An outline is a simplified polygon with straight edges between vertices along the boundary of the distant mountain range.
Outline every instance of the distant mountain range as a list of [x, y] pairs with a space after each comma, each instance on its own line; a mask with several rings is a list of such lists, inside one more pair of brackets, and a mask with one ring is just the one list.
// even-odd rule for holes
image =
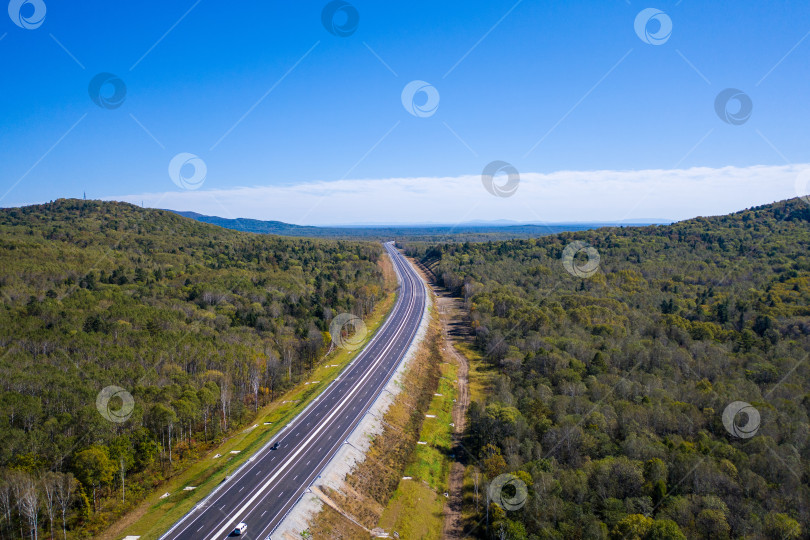
[[531, 221], [524, 222], [505, 219], [491, 220], [472, 220], [455, 224], [443, 222], [399, 223], [380, 223], [374, 222], [352, 223], [337, 225], [323, 225], [327, 227], [343, 228], [347, 227], [366, 228], [379, 228], [402, 227], [414, 228], [437, 227], [477, 226], [498, 227], [533, 225], [546, 226], [550, 225], [559, 226], [581, 225], [585, 224], [593, 226], [604, 226], [653, 225], [664, 225], [673, 224], [675, 220], [652, 218], [631, 219], [614, 221], [564, 222], [553, 222]]
[[269, 221], [241, 218], [234, 219], [203, 215], [195, 212], [168, 210], [184, 217], [234, 230], [263, 234], [272, 234], [286, 236], [330, 238], [358, 238], [379, 239], [408, 237], [413, 239], [436, 240], [453, 240], [470, 241], [536, 237], [560, 232], [593, 229], [608, 226], [639, 226], [655, 224], [668, 224], [672, 222], [652, 219], [648, 220], [630, 220], [619, 222], [592, 222], [543, 224], [539, 223], [521, 223], [507, 220], [489, 221], [474, 221], [457, 224], [441, 224], [437, 223], [385, 225], [309, 226], [296, 225], [278, 221]]

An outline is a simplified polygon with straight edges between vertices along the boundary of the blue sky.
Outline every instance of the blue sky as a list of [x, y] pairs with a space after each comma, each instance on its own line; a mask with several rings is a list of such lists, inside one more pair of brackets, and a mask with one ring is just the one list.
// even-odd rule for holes
[[[36, 0], [47, 8], [40, 26], [34, 1], [12, 0], [12, 12], [21, 12], [23, 29], [9, 15], [0, 21], [0, 108], [3, 120], [0, 135], [0, 206], [15, 206], [65, 197], [111, 198], [227, 216], [278, 219], [300, 223], [455, 221], [467, 219], [576, 220], [646, 217], [682, 218], [795, 196], [794, 180], [810, 160], [806, 126], [810, 125], [810, 6], [805, 2], [589, 1], [569, 2], [350, 2], [333, 19], [339, 29], [347, 12], [357, 11], [358, 25], [346, 36], [333, 35], [321, 22], [327, 2], [121, 2]], [[510, 163], [522, 176], [514, 196], [495, 197], [482, 186], [481, 171], [494, 159]], [[750, 117], [737, 125], [722, 121], [715, 109], [715, 97], [728, 87], [741, 90], [754, 106]], [[116, 108], [99, 107], [88, 95], [89, 82], [99, 73], [112, 73], [126, 86], [126, 96]], [[438, 108], [421, 118], [403, 108], [402, 91], [414, 79], [431, 84], [438, 96]], [[652, 6], [672, 23], [672, 33], [659, 45], [646, 43], [633, 28], [638, 13]], [[205, 165], [205, 179], [192, 186], [171, 180], [168, 164], [180, 153], [193, 154]], [[644, 28], [655, 37], [659, 23], [652, 19]], [[762, 177], [760, 166], [774, 167], [772, 177]], [[408, 208], [390, 193], [408, 195]], [[195, 168], [187, 164], [182, 175], [192, 178]], [[417, 111], [426, 94], [416, 94]], [[732, 117], [738, 102], [728, 103]]]

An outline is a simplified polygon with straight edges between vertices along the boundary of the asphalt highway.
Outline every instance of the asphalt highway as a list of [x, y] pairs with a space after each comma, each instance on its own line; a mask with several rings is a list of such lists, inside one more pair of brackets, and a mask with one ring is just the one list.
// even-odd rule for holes
[[[360, 421], [391, 378], [414, 338], [422, 319], [426, 300], [424, 287], [417, 273], [390, 242], [383, 245], [390, 256], [400, 280], [400, 289], [394, 308], [378, 332], [353, 361], [325, 391], [260, 450], [228, 480], [187, 514], [162, 536], [161, 540], [220, 540], [228, 537], [238, 523], [245, 522], [248, 526], [246, 533], [238, 537], [246, 539], [272, 539], [274, 530], [322, 471]], [[271, 449], [277, 441], [279, 449]]]

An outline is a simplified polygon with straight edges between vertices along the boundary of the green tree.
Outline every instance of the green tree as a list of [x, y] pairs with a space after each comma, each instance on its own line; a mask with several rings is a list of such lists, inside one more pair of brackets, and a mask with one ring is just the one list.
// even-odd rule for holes
[[508, 519], [502, 519], [495, 522], [491, 525], [492, 537], [499, 540], [525, 540], [528, 538], [526, 530], [524, 526], [521, 522]]
[[483, 467], [486, 475], [491, 480], [503, 473], [507, 470], [507, 465], [501, 453], [501, 449], [494, 445], [487, 445], [482, 451]]
[[791, 540], [800, 538], [802, 534], [802, 529], [799, 523], [794, 519], [783, 513], [769, 513], [765, 519], [765, 528], [768, 533], [775, 538], [786, 540]]
[[669, 519], [656, 519], [651, 526], [647, 534], [646, 540], [687, 540], [685, 536], [677, 524], [673, 521]]
[[73, 469], [76, 476], [83, 485], [92, 487], [93, 496], [93, 507], [97, 511], [97, 495], [98, 489], [111, 483], [116, 470], [115, 464], [110, 459], [106, 448], [99, 446], [91, 446], [91, 447], [76, 454], [73, 461]]
[[159, 450], [158, 444], [151, 438], [151, 435], [147, 429], [142, 428], [133, 433], [132, 439], [134, 450], [133, 454], [134, 464], [136, 470], [142, 471], [154, 462]]
[[619, 521], [611, 532], [611, 540], [644, 540], [654, 523], [653, 519], [641, 514], [632, 514]]
[[722, 540], [729, 539], [730, 527], [723, 512], [717, 509], [704, 509], [698, 515], [696, 519], [696, 525], [698, 530], [703, 537]]

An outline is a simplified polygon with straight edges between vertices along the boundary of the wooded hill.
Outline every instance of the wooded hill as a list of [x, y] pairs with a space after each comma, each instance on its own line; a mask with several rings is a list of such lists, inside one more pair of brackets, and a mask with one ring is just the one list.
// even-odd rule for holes
[[[62, 530], [62, 514], [58, 504], [59, 485], [67, 491], [64, 526], [68, 537], [87, 537], [207, 446], [242, 425], [252, 412], [303, 377], [330, 346], [329, 323], [341, 311], [366, 316], [383, 296], [383, 274], [377, 263], [383, 252], [377, 243], [296, 239], [240, 233], [197, 222], [167, 211], [145, 210], [128, 204], [60, 199], [49, 204], [0, 210], [0, 535], [6, 539], [13, 531], [28, 536], [32, 527]], [[127, 395], [103, 388], [119, 386], [131, 394], [134, 408], [128, 410]], [[126, 502], [122, 503], [121, 482], [126, 479]]]
[[[466, 300], [477, 347], [496, 374], [484, 401], [472, 404], [465, 446], [468, 463], [482, 469], [487, 481], [509, 472], [527, 484], [528, 499], [514, 511], [491, 504], [487, 529], [484, 504], [470, 507], [468, 526], [478, 537], [520, 539], [806, 538], [810, 527], [810, 244], [810, 206], [796, 198], [720, 217], [698, 218], [666, 226], [603, 229], [515, 241], [437, 245], [408, 244], [408, 251], [424, 260], [450, 289]], [[564, 249], [576, 241], [584, 242], [568, 268], [579, 268], [570, 274], [563, 266]], [[735, 416], [726, 427], [722, 413], [736, 400], [752, 405]], [[588, 278], [587, 244], [595, 248], [600, 260], [595, 273]]]
[[433, 243], [467, 241], [490, 241], [529, 238], [569, 231], [589, 230], [609, 225], [608, 223], [587, 223], [512, 224], [474, 223], [417, 225], [343, 226], [300, 226], [277, 221], [267, 221], [243, 218], [234, 219], [203, 215], [195, 212], [175, 211], [180, 215], [204, 222], [239, 231], [286, 236], [387, 241], [394, 238]]

